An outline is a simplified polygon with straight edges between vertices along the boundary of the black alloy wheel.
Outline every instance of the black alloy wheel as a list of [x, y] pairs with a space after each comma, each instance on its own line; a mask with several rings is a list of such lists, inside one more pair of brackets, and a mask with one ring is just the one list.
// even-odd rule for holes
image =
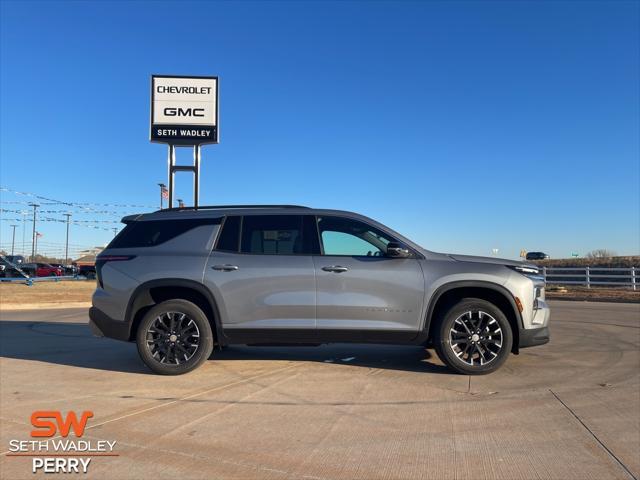
[[165, 375], [176, 375], [186, 373], [196, 368], [208, 359], [213, 350], [214, 341], [211, 326], [208, 319], [200, 307], [190, 301], [179, 299], [173, 299], [159, 303], [147, 311], [139, 325], [136, 334], [136, 341], [139, 354], [146, 365], [154, 372]]
[[147, 330], [146, 339], [148, 347], [151, 351], [153, 357], [164, 364], [172, 364], [179, 365], [189, 361], [199, 348], [200, 340], [200, 332], [195, 322], [186, 313], [176, 312], [163, 312], [153, 321]]
[[433, 344], [440, 359], [450, 368], [458, 373], [469, 375], [478, 375], [490, 373], [498, 369], [507, 359], [512, 349], [513, 339], [512, 327], [502, 310], [488, 301], [476, 298], [465, 298], [453, 305], [436, 320], [433, 336]]

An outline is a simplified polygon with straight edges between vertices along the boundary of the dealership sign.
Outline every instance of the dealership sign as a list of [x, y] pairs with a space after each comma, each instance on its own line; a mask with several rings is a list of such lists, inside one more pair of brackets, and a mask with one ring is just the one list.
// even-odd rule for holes
[[157, 142], [185, 146], [218, 143], [218, 77], [197, 77], [153, 75], [151, 82], [152, 91], [151, 96], [151, 129], [150, 138], [152, 142]]

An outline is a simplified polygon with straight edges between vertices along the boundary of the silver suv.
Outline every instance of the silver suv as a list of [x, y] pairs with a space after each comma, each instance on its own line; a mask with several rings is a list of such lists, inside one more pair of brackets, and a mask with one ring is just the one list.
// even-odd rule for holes
[[90, 311], [91, 326], [95, 334], [136, 343], [141, 358], [152, 371], [162, 374], [182, 374], [194, 369], [208, 359], [216, 345], [320, 344], [338, 342], [408, 344], [434, 346], [441, 360], [455, 371], [464, 374], [486, 374], [502, 366], [510, 352], [517, 354], [520, 348], [549, 342], [549, 310], [545, 301], [544, 284], [536, 266], [508, 260], [430, 252], [382, 224], [355, 213], [284, 205], [268, 206], [224, 206], [172, 209], [123, 218], [126, 226], [96, 259], [97, 286]]

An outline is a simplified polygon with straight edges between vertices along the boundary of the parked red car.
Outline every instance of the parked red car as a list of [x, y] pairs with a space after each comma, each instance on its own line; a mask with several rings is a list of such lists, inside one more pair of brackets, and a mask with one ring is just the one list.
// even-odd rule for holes
[[31, 273], [35, 271], [35, 277], [57, 276], [61, 276], [65, 274], [62, 268], [56, 267], [46, 263], [28, 263], [30, 264], [25, 264], [22, 268]]

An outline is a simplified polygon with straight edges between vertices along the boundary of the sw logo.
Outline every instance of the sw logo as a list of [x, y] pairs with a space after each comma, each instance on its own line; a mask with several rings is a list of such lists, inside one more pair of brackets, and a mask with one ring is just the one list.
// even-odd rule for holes
[[34, 411], [31, 416], [31, 425], [37, 429], [31, 431], [31, 436], [36, 438], [49, 437], [54, 437], [59, 430], [61, 436], [66, 438], [69, 434], [72, 428], [76, 437], [82, 437], [87, 423], [88, 419], [93, 417], [93, 412], [89, 411], [83, 411], [79, 420], [76, 413], [72, 411], [68, 413], [64, 420], [60, 411]]

